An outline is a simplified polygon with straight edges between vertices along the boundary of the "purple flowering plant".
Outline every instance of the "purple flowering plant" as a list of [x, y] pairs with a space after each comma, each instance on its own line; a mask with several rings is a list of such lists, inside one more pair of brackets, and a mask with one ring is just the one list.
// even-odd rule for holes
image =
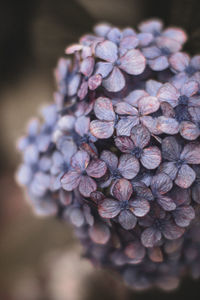
[[181, 28], [171, 27], [166, 29], [160, 20], [153, 19], [140, 23], [137, 30], [130, 28], [120, 29], [109, 24], [102, 23], [95, 26], [94, 33], [83, 36], [78, 43], [66, 48], [67, 58], [60, 58], [55, 73], [57, 89], [54, 95], [54, 104], [48, 106], [42, 111], [43, 123], [34, 118], [29, 124], [26, 135], [18, 140], [18, 149], [22, 154], [23, 161], [17, 172], [17, 181], [24, 187], [34, 209], [39, 215], [54, 215], [71, 223], [85, 250], [85, 256], [89, 258], [94, 265], [108, 267], [120, 273], [124, 279], [133, 289], [141, 290], [157, 287], [167, 290], [176, 288], [182, 276], [190, 274], [194, 278], [200, 278], [200, 238], [199, 206], [200, 198], [200, 56], [191, 57], [181, 50], [188, 37]]

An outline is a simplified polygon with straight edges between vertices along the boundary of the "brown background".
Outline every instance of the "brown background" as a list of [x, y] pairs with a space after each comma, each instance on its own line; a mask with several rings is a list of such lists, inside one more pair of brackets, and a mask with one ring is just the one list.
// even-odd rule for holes
[[85, 260], [80, 258], [81, 249], [69, 226], [52, 219], [39, 219], [33, 216], [31, 210], [23, 198], [23, 193], [16, 185], [14, 181], [14, 172], [20, 159], [15, 149], [16, 138], [23, 133], [24, 127], [29, 118], [37, 113], [38, 107], [45, 103], [52, 101], [52, 94], [55, 88], [52, 73], [58, 58], [63, 55], [65, 46], [77, 40], [80, 35], [89, 31], [96, 22], [105, 20], [119, 26], [136, 26], [142, 19], [152, 17], [161, 17], [167, 25], [171, 24], [184, 27], [191, 37], [185, 48], [192, 53], [200, 53], [200, 2], [196, 0], [93, 0], [20, 0], [0, 0], [0, 134], [1, 138], [0, 157], [0, 300], [93, 300], [103, 299], [107, 300], [154, 299], [197, 299], [200, 291], [200, 282], [196, 282], [186, 279], [177, 291], [169, 294], [156, 291], [141, 293], [134, 293], [124, 287], [120, 279], [106, 271], [96, 270]]

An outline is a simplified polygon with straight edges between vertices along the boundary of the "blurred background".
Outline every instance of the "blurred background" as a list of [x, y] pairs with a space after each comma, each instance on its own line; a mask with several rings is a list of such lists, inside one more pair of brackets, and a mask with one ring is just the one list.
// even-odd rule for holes
[[15, 149], [15, 141], [24, 131], [25, 124], [31, 116], [36, 115], [41, 105], [52, 101], [52, 95], [55, 88], [53, 73], [58, 58], [64, 55], [64, 50], [67, 45], [74, 42], [85, 32], [90, 32], [94, 24], [99, 21], [106, 21], [118, 26], [136, 26], [141, 20], [151, 17], [158, 17], [163, 19], [166, 25], [174, 25], [184, 27], [191, 38], [185, 47], [191, 54], [200, 52], [200, 4], [199, 0], [59, 0], [0, 0], [0, 126], [1, 136], [0, 159], [0, 300], [94, 300], [102, 299], [106, 300], [153, 299], [185, 299], [189, 297], [196, 300], [200, 289], [200, 282], [194, 282], [188, 279], [184, 281], [178, 290], [169, 294], [156, 291], [141, 293], [135, 293], [124, 287], [120, 279], [107, 271], [94, 269], [87, 260], [81, 258], [81, 247], [74, 237], [70, 226], [53, 219], [39, 219], [34, 216], [24, 198], [23, 193], [14, 181], [14, 172], [21, 159]]

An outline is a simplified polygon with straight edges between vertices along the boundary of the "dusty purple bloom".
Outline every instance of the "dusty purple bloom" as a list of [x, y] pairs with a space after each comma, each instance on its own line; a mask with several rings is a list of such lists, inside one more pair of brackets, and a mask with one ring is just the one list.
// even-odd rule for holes
[[101, 217], [111, 219], [118, 216], [118, 221], [122, 227], [128, 230], [134, 228], [137, 222], [137, 217], [141, 217], [146, 215], [150, 208], [148, 201], [144, 199], [138, 198], [131, 198], [133, 190], [131, 183], [125, 179], [120, 179], [116, 181], [112, 189], [112, 191], [114, 198], [105, 198], [100, 204], [98, 208], [99, 213]]
[[122, 72], [123, 71], [129, 74], [134, 75], [139, 75], [144, 71], [145, 67], [145, 59], [139, 50], [133, 49], [128, 50], [123, 56], [118, 56], [118, 48], [115, 43], [107, 40], [96, 45], [95, 51], [95, 56], [103, 60], [105, 62], [99, 61], [97, 64], [96, 74], [102, 75], [103, 79], [102, 85], [109, 91], [112, 92], [117, 92], [123, 89], [125, 85], [125, 78]]
[[173, 137], [166, 137], [162, 143], [162, 153], [163, 159], [168, 162], [164, 162], [160, 167], [160, 170], [170, 176], [172, 180], [174, 180], [177, 185], [183, 188], [189, 188], [194, 181], [196, 177], [196, 173], [194, 171], [190, 166], [191, 165], [200, 163], [200, 147], [199, 143], [188, 143], [186, 146], [182, 147], [180, 143]]
[[97, 189], [97, 185], [94, 179], [90, 177], [97, 178], [101, 178], [105, 173], [107, 169], [106, 164], [102, 160], [96, 159], [90, 161], [90, 157], [86, 151], [80, 150], [74, 155], [73, 156], [71, 160], [71, 165], [72, 169], [62, 176], [61, 180], [61, 184], [63, 189], [69, 191], [71, 191], [78, 187], [81, 194], [86, 197], [89, 197], [91, 193]]
[[128, 137], [122, 136], [115, 138], [115, 143], [117, 147], [118, 148], [119, 148], [121, 152], [131, 154], [137, 158], [145, 168], [150, 169], [154, 169], [158, 167], [160, 165], [161, 161], [161, 153], [158, 147], [157, 146], [153, 146], [145, 147], [149, 144], [150, 140], [150, 134], [148, 130], [143, 126], [142, 125], [138, 125], [133, 128], [131, 133], [131, 137], [130, 138]]

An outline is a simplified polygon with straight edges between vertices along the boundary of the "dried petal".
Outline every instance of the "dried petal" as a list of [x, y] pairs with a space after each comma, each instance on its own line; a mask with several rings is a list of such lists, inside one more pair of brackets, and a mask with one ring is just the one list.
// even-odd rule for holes
[[121, 65], [120, 63], [120, 68], [129, 74], [134, 75], [138, 75], [142, 73], [144, 71], [146, 64], [145, 58], [139, 50], [131, 49], [122, 57], [120, 59]]
[[105, 139], [111, 137], [114, 131], [114, 122], [106, 122], [95, 120], [90, 123], [90, 130], [92, 134], [93, 135], [97, 138], [101, 139]]
[[109, 168], [113, 170], [117, 169], [118, 163], [118, 159], [116, 155], [110, 151], [104, 150], [101, 154], [100, 158], [106, 163]]
[[173, 69], [178, 72], [183, 72], [189, 64], [190, 58], [188, 54], [180, 52], [179, 52], [172, 54], [170, 58], [169, 59], [170, 64]]
[[99, 159], [93, 159], [89, 164], [86, 170], [87, 174], [92, 177], [97, 178], [99, 178], [103, 176], [106, 172], [107, 168], [105, 162]]
[[129, 154], [123, 154], [125, 155], [121, 155], [119, 161], [118, 169], [124, 178], [128, 179], [132, 179], [133, 178], [138, 174], [140, 167], [138, 160], [133, 156]]
[[151, 138], [149, 131], [142, 125], [138, 125], [133, 128], [131, 134], [131, 138], [133, 141], [136, 147], [138, 147], [142, 149], [147, 145], [149, 145], [148, 144], [150, 140], [150, 136]]
[[165, 83], [160, 89], [158, 92], [157, 96], [160, 101], [163, 102], [167, 102], [173, 107], [175, 107], [178, 103], [178, 99], [180, 95], [180, 94], [176, 88], [170, 83]]
[[144, 149], [140, 159], [143, 166], [148, 169], [154, 169], [158, 167], [160, 165], [161, 161], [161, 153], [158, 147], [154, 146], [147, 148]]
[[200, 133], [200, 131], [198, 127], [193, 123], [189, 121], [183, 121], [182, 123], [181, 121], [180, 128], [180, 132], [181, 136], [187, 140], [195, 140], [199, 137]]
[[172, 135], [177, 134], [179, 131], [179, 124], [175, 119], [170, 117], [160, 116], [157, 120], [157, 126], [158, 130], [164, 133]]
[[194, 181], [196, 177], [196, 174], [191, 167], [184, 163], [178, 172], [178, 174], [175, 180], [175, 183], [179, 186], [183, 188], [189, 188], [192, 184]]
[[111, 100], [108, 98], [103, 97], [99, 97], [95, 102], [94, 106], [94, 110], [96, 117], [103, 121], [113, 121], [115, 119], [115, 115], [112, 104]]
[[115, 198], [119, 200], [120, 201], [125, 201], [129, 200], [133, 191], [131, 183], [128, 180], [124, 179], [120, 179], [118, 180], [117, 180], [112, 188], [112, 192]]
[[71, 162], [72, 167], [78, 172], [80, 172], [84, 171], [87, 167], [89, 163], [90, 159], [90, 158], [87, 152], [82, 150], [79, 151], [75, 154], [73, 156]]
[[150, 68], [155, 71], [160, 71], [164, 70], [168, 68], [169, 64], [168, 60], [166, 56], [160, 56], [156, 58], [148, 61]]
[[115, 138], [115, 144], [118, 149], [122, 152], [126, 153], [130, 153], [134, 148], [134, 145], [131, 139], [127, 137], [123, 136]]
[[162, 142], [162, 154], [164, 159], [171, 161], [175, 161], [179, 159], [181, 151], [181, 147], [180, 144], [178, 144], [177, 140], [173, 137], [166, 137]]
[[97, 185], [95, 181], [91, 178], [88, 176], [81, 176], [79, 187], [79, 190], [81, 194], [85, 197], [90, 197], [90, 194], [95, 191], [96, 191], [97, 187]]
[[200, 144], [198, 143], [188, 143], [184, 148], [181, 154], [181, 157], [179, 157], [189, 164], [200, 164]]
[[130, 201], [130, 207], [131, 205], [130, 209], [133, 213], [135, 216], [139, 217], [143, 217], [148, 213], [150, 209], [150, 205], [148, 201], [144, 199], [137, 199], [139, 200]]
[[108, 219], [116, 217], [119, 214], [120, 210], [120, 204], [119, 202], [112, 199], [106, 198], [100, 203], [98, 207], [98, 211], [101, 217], [104, 218], [108, 218]]
[[90, 77], [93, 71], [94, 66], [95, 62], [93, 57], [90, 56], [86, 58], [81, 62], [80, 68], [80, 72], [86, 76], [86, 77]]
[[192, 206], [181, 206], [183, 207], [178, 207], [173, 214], [175, 222], [178, 226], [182, 227], [186, 227], [190, 225], [191, 220], [195, 218], [195, 212]]
[[114, 67], [111, 73], [108, 77], [103, 80], [103, 85], [106, 90], [110, 92], [118, 92], [122, 90], [125, 86], [125, 80], [124, 76], [121, 71], [120, 71], [118, 67]]
[[166, 238], [170, 240], [174, 240], [179, 238], [183, 235], [185, 230], [184, 229], [179, 227], [172, 222], [173, 221], [167, 221], [165, 225], [162, 232], [163, 232], [163, 234]]
[[118, 52], [117, 46], [112, 42], [107, 40], [97, 44], [97, 45], [95, 49], [95, 53], [96, 57], [97, 57], [109, 62], [113, 62], [112, 63], [117, 60], [117, 50]]
[[71, 191], [73, 190], [79, 185], [80, 181], [80, 174], [79, 174], [75, 171], [74, 170], [70, 170], [70, 171], [62, 176], [61, 181], [62, 188], [67, 191]]
[[91, 76], [88, 81], [88, 85], [90, 90], [94, 90], [96, 89], [101, 85], [102, 81], [102, 76], [100, 74], [96, 74], [92, 76]]
[[122, 227], [127, 230], [130, 230], [134, 228], [137, 222], [137, 218], [128, 210], [123, 210], [119, 215], [118, 220]]
[[158, 198], [157, 201], [160, 206], [166, 211], [172, 211], [176, 209], [176, 205], [173, 200], [169, 197], [165, 196], [162, 196]]
[[161, 237], [161, 233], [160, 231], [155, 229], [151, 227], [146, 229], [142, 232], [141, 239], [141, 241], [144, 246], [148, 248], [151, 247], [153, 247], [158, 244], [158, 243], [161, 239], [162, 235]]
[[138, 107], [141, 114], [142, 115], [147, 115], [157, 111], [159, 109], [160, 105], [160, 104], [157, 98], [153, 96], [145, 96], [147, 97], [142, 97], [138, 102]]
[[159, 174], [154, 176], [152, 179], [151, 183], [151, 187], [152, 191], [156, 191], [160, 193], [159, 194], [163, 195], [164, 194], [171, 190], [173, 186], [173, 182], [172, 181], [168, 175], [164, 173], [159, 173]]

